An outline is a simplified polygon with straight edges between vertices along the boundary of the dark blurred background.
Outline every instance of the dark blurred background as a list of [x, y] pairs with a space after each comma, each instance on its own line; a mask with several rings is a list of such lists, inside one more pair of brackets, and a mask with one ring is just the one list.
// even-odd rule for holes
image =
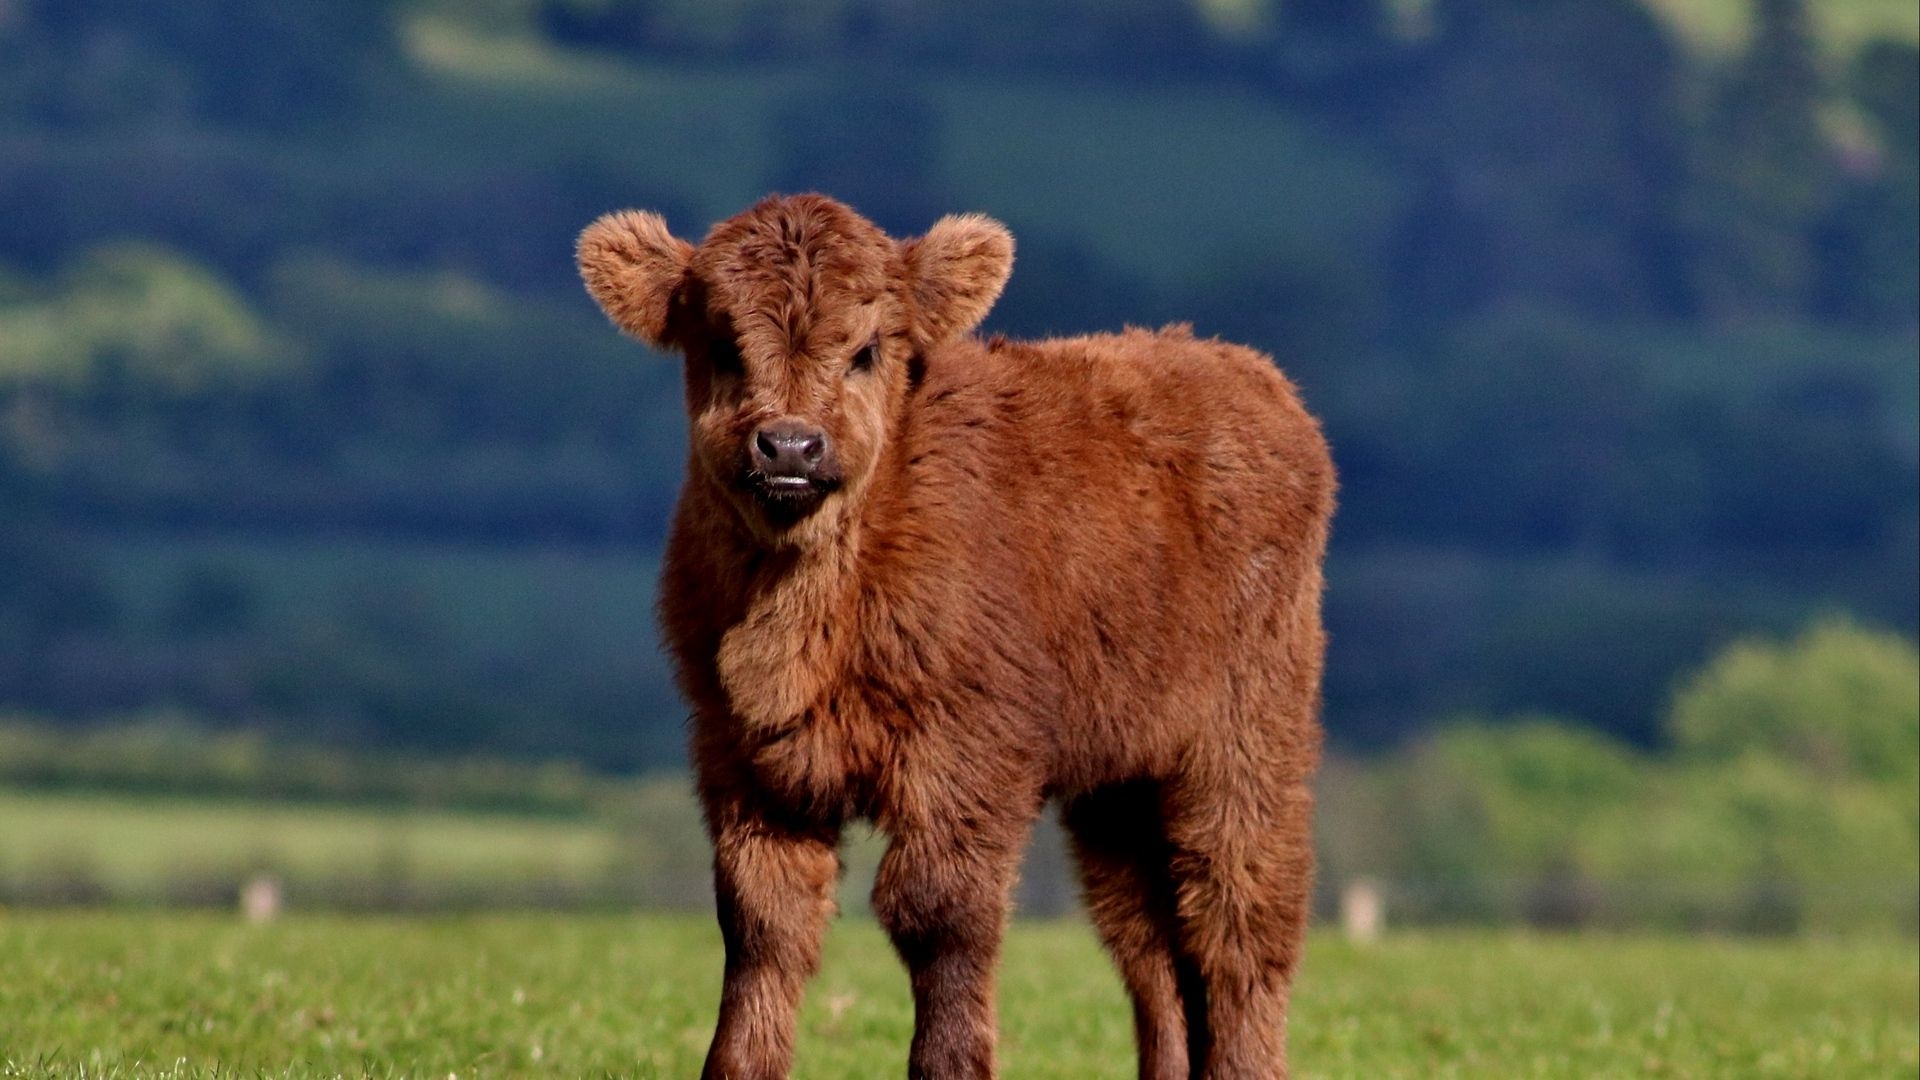
[[[576, 284], [570, 240], [598, 212], [629, 205], [658, 209], [689, 238], [770, 190], [826, 190], [904, 236], [949, 211], [982, 210], [1010, 224], [1021, 246], [1012, 284], [987, 329], [1028, 336], [1178, 320], [1273, 352], [1327, 423], [1345, 483], [1330, 574], [1328, 881], [1383, 874], [1437, 911], [1582, 919], [1602, 882], [1648, 865], [1659, 889], [1704, 864], [1742, 888], [1738, 918], [1801, 925], [1837, 872], [1904, 904], [1913, 896], [1920, 731], [1911, 639], [1920, 623], [1920, 13], [1906, 0], [604, 0], [0, 0], [0, 716], [0, 770], [16, 822], [54, 815], [22, 793], [208, 795], [602, 815], [604, 787], [682, 764], [681, 718], [651, 626], [652, 577], [684, 450], [676, 368], [614, 334]], [[81, 897], [110, 892], [74, 839], [6, 842], [0, 827], [0, 884], [60, 877]], [[1763, 843], [1814, 812], [1828, 832]], [[1622, 837], [1661, 837], [1658, 858]]]

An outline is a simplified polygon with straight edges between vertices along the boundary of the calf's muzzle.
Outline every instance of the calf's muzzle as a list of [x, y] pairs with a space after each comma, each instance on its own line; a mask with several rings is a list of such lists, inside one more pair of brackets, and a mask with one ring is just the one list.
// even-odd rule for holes
[[753, 469], [769, 487], [777, 489], [782, 487], [805, 488], [822, 478], [822, 467], [829, 455], [829, 441], [826, 432], [818, 426], [793, 418], [783, 418], [761, 425], [751, 437], [749, 452]]

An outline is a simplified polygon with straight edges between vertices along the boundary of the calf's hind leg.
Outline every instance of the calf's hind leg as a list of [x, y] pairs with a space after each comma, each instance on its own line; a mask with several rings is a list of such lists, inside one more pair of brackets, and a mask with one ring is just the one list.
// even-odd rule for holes
[[1204, 994], [1194, 967], [1179, 956], [1174, 892], [1169, 867], [1171, 852], [1161, 826], [1157, 787], [1143, 782], [1110, 786], [1065, 802], [1061, 818], [1070, 837], [1083, 884], [1088, 913], [1132, 997], [1140, 1080], [1189, 1080], [1189, 1037], [1205, 1042]]
[[1192, 958], [1204, 983], [1206, 1040], [1192, 1045], [1192, 1080], [1283, 1080], [1286, 1076], [1286, 1027], [1289, 996], [1309, 915], [1313, 857], [1310, 827], [1312, 796], [1305, 779], [1242, 777], [1189, 786], [1168, 803], [1168, 835], [1175, 852], [1172, 861], [1182, 950]]

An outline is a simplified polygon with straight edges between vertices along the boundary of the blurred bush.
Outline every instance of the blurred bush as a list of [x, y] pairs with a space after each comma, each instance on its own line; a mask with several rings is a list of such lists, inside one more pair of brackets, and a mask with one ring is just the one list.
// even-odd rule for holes
[[218, 276], [164, 248], [127, 244], [93, 249], [74, 262], [51, 288], [37, 293], [17, 288], [11, 297], [0, 297], [0, 383], [35, 386], [91, 397], [189, 393], [224, 384], [249, 381], [286, 363], [288, 351], [248, 303]]
[[1399, 755], [1369, 763], [1335, 762], [1322, 780], [1322, 846], [1329, 885], [1363, 876], [1391, 883], [1392, 903], [1410, 921], [1529, 921], [1547, 925], [1640, 926], [1765, 932], [1915, 930], [1920, 906], [1920, 651], [1906, 639], [1830, 619], [1788, 642], [1741, 641], [1721, 652], [1676, 693], [1667, 720], [1671, 752], [1651, 756], [1563, 722], [1542, 718], [1455, 725]]
[[[1722, 650], [1676, 691], [1667, 714], [1668, 748], [1650, 753], [1549, 716], [1458, 722], [1392, 755], [1328, 760], [1318, 785], [1321, 904], [1358, 879], [1385, 885], [1390, 923], [1514, 923], [1548, 927], [1775, 933], [1920, 932], [1920, 650], [1908, 639], [1829, 619], [1786, 641], [1744, 640]], [[246, 872], [289, 874], [296, 900], [309, 905], [388, 908], [486, 904], [702, 906], [709, 901], [707, 840], [685, 776], [614, 777], [565, 762], [342, 751], [249, 730], [218, 732], [176, 714], [143, 717], [77, 734], [22, 720], [0, 723], [0, 797], [163, 796], [203, 816], [228, 805], [219, 851], [180, 851], [173, 877], [138, 871], [105, 839], [51, 848], [0, 819], [0, 894], [35, 903], [152, 900], [225, 903]], [[242, 850], [249, 816], [275, 817], [288, 802], [331, 813], [361, 806], [391, 816], [378, 851], [333, 832]], [[1058, 830], [1047, 824], [1035, 839], [1021, 904], [1030, 915], [1063, 911], [1072, 877]], [[860, 911], [882, 841], [850, 830], [843, 904]], [[539, 820], [570, 829], [566, 859], [549, 866], [537, 859]], [[485, 856], [486, 820], [515, 833], [508, 863]], [[419, 828], [453, 846], [442, 852], [404, 825], [426, 809], [448, 812]], [[137, 801], [115, 809], [118, 831], [143, 829]], [[337, 867], [303, 843], [361, 854]]]
[[1852, 779], [1891, 784], [1920, 782], [1920, 657], [1910, 642], [1894, 635], [1867, 630], [1839, 617], [1815, 625], [1793, 642], [1746, 641], [1729, 648], [1685, 686], [1675, 702], [1671, 722], [1674, 747], [1687, 760], [1725, 763], [1751, 757], [1785, 762], [1817, 779]]

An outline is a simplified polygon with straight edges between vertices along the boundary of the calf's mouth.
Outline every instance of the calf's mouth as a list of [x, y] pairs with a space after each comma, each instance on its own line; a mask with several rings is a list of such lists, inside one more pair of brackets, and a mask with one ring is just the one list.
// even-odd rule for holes
[[837, 473], [818, 469], [809, 475], [780, 474], [751, 470], [744, 477], [746, 490], [770, 520], [776, 523], [793, 523], [813, 513], [840, 486], [841, 478]]

